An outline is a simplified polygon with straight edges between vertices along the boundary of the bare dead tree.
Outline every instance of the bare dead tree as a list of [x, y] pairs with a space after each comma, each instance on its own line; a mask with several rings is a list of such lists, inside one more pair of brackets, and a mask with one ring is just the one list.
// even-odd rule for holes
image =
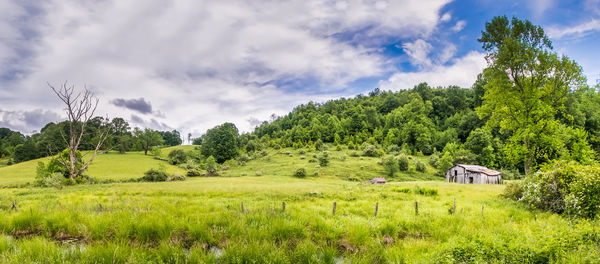
[[69, 160], [67, 160], [60, 155], [58, 161], [68, 170], [70, 179], [74, 179], [83, 173], [88, 166], [92, 163], [102, 146], [110, 136], [111, 130], [105, 125], [96, 131], [98, 140], [92, 155], [90, 159], [82, 163], [81, 167], [77, 168], [77, 153], [82, 140], [86, 132], [86, 127], [88, 123], [93, 117], [99, 101], [91, 91], [84, 87], [84, 92], [76, 92], [74, 84], [69, 86], [66, 82], [58, 89], [48, 83], [48, 85], [52, 90], [66, 106], [65, 111], [67, 115], [69, 123], [69, 135], [62, 134], [64, 140], [68, 148], [69, 154]]

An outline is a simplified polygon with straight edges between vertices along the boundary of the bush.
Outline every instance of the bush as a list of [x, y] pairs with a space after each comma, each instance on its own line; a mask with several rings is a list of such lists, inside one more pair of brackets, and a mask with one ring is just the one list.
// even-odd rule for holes
[[435, 153], [433, 154], [429, 157], [429, 163], [432, 167], [437, 168], [438, 168], [439, 164], [440, 157], [436, 154]]
[[214, 176], [218, 175], [217, 170], [218, 172], [218, 165], [214, 157], [213, 156], [209, 156], [206, 160], [205, 162], [205, 166], [207, 171], [207, 174], [210, 176]]
[[327, 166], [329, 163], [329, 155], [327, 151], [324, 151], [319, 157], [319, 165], [322, 166]]
[[415, 167], [416, 165], [416, 170], [419, 172], [425, 172], [426, 170], [426, 165], [425, 163], [421, 161], [417, 161]]
[[157, 147], [153, 147], [152, 149], [151, 147], [151, 155], [155, 156], [156, 157], [160, 157], [162, 155], [162, 151], [161, 149]]
[[294, 173], [294, 177], [301, 178], [305, 178], [307, 174], [306, 170], [304, 168], [301, 168], [297, 169]]
[[502, 177], [503, 180], [518, 180], [523, 178], [523, 177], [519, 172], [518, 170], [509, 170], [504, 169], [500, 170]]
[[322, 140], [320, 139], [318, 139], [315, 144], [315, 149], [320, 151], [323, 150], [324, 146], [324, 144]]
[[409, 160], [408, 156], [402, 154], [397, 158], [398, 162], [398, 167], [400, 171], [408, 171], [409, 167]]
[[378, 148], [374, 145], [366, 143], [363, 149], [363, 156], [373, 157], [377, 157], [379, 156], [379, 152]]
[[506, 185], [506, 186], [501, 196], [505, 198], [510, 199], [517, 201], [521, 199], [523, 196], [523, 186], [521, 182], [511, 182]]
[[175, 175], [174, 175], [168, 178], [168, 181], [185, 181], [186, 179], [186, 177], [182, 175], [177, 174]]
[[167, 181], [168, 177], [166, 172], [164, 170], [160, 169], [150, 169], [144, 173], [144, 175], [141, 179], [141, 181], [152, 182], [156, 182]]
[[170, 164], [175, 165], [182, 164], [186, 163], [187, 159], [187, 155], [186, 154], [183, 150], [179, 149], [175, 149], [168, 154], [168, 159]]
[[384, 158], [383, 165], [387, 172], [389, 177], [394, 177], [395, 172], [398, 171], [398, 163], [396, 159], [392, 156], [387, 156], [389, 157]]
[[256, 171], [255, 174], [257, 176], [262, 176], [263, 175], [262, 171]]
[[198, 169], [191, 169], [187, 171], [186, 175], [189, 177], [194, 177], [201, 176], [202, 174], [200, 170]]

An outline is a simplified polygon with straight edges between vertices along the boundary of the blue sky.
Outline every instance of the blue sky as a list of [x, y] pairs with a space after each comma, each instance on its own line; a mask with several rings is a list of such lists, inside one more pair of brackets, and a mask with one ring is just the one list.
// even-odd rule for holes
[[63, 119], [62, 107], [45, 83], [57, 85], [67, 81], [82, 89], [84, 85], [101, 99], [97, 115], [126, 118], [134, 126], [179, 130], [183, 134], [200, 135], [208, 128], [224, 122], [234, 122], [242, 131], [250, 131], [260, 120], [267, 120], [271, 114], [284, 115], [297, 105], [311, 101], [318, 102], [365, 93], [377, 87], [387, 90], [409, 89], [423, 80], [433, 86], [470, 86], [486, 64], [477, 39], [486, 22], [498, 15], [516, 16], [542, 26], [551, 38], [556, 52], [566, 55], [580, 63], [591, 85], [600, 77], [600, 57], [597, 46], [600, 35], [600, 0], [567, 1], [549, 0], [517, 1], [377, 0], [203, 1], [184, 0], [178, 1], [154, 0], [140, 1], [9, 0], [0, 2], [0, 125], [28, 133], [41, 128], [45, 123]]

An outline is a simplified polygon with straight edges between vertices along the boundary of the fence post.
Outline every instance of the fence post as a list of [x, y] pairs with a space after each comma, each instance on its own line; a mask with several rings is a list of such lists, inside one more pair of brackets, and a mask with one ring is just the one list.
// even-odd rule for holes
[[418, 215], [418, 201], [415, 201], [415, 215]]
[[482, 203], [481, 211], [482, 217], [484, 213], [484, 206]]
[[285, 213], [286, 205], [286, 203], [284, 202], [282, 202], [282, 213]]
[[332, 215], [335, 215], [336, 209], [336, 202], [333, 202], [333, 206]]
[[241, 212], [244, 213], [245, 211], [244, 207], [244, 203], [242, 201], [241, 204]]
[[375, 211], [374, 216], [376, 217], [378, 213], [378, 202], [377, 202], [375, 207]]
[[456, 198], [454, 198], [453, 208], [452, 213], [452, 215], [455, 215], [456, 207]]

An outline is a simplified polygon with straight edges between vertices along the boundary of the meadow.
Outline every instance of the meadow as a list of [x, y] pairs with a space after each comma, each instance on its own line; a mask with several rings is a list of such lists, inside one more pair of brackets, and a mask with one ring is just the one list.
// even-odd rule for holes
[[[597, 263], [600, 258], [600, 229], [597, 221], [576, 220], [524, 208], [521, 204], [502, 198], [503, 185], [462, 185], [443, 182], [429, 166], [424, 174], [411, 170], [399, 174], [386, 185], [365, 184], [365, 179], [376, 176], [386, 176], [383, 167], [377, 163], [381, 158], [354, 157], [349, 150], [331, 151], [331, 164], [325, 168], [309, 161], [315, 153], [308, 151], [302, 155], [295, 149], [270, 150], [243, 166], [232, 166], [217, 177], [188, 177], [184, 182], [132, 182], [67, 186], [61, 189], [15, 185], [33, 181], [37, 160], [0, 168], [0, 225], [0, 262], [16, 263], [341, 263]], [[170, 173], [184, 173], [182, 169], [140, 153], [108, 153], [100, 156], [86, 174], [101, 179], [128, 179], [141, 177], [144, 171], [152, 167], [165, 166]], [[306, 169], [308, 177], [303, 179], [292, 177], [294, 170], [301, 167]], [[428, 157], [411, 157], [424, 162]], [[161, 151], [165, 157], [172, 148]], [[454, 199], [457, 209], [452, 215]], [[18, 210], [12, 210], [13, 200]], [[414, 212], [418, 201], [418, 215]]]

